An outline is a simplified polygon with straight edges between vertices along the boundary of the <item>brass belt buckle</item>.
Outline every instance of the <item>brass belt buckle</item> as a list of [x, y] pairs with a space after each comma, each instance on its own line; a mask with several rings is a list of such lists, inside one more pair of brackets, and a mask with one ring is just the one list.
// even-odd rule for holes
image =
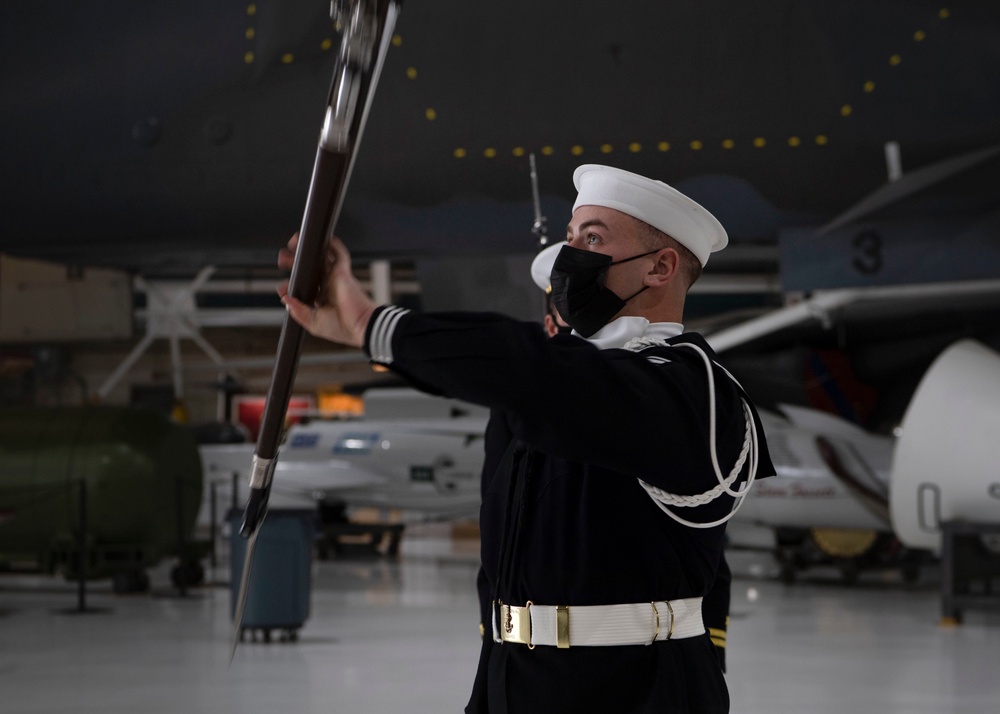
[[498, 601], [500, 621], [499, 624], [499, 635], [501, 644], [507, 641], [512, 630], [512, 618], [509, 605], [504, 604], [502, 601]]
[[524, 607], [512, 606], [501, 603], [501, 624], [502, 632], [501, 637], [503, 641], [513, 642], [527, 645], [529, 649], [534, 649], [531, 639], [531, 631], [530, 608], [533, 603], [529, 600]]

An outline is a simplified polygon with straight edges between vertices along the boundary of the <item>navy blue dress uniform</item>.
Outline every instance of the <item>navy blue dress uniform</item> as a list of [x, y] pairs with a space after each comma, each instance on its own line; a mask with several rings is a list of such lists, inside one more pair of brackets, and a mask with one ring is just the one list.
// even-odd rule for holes
[[[497, 465], [486, 482], [481, 517], [483, 569], [494, 606], [487, 622], [480, 665], [468, 711], [511, 712], [609, 711], [727, 712], [728, 693], [717, 655], [698, 614], [694, 634], [675, 623], [670, 610], [710, 592], [723, 549], [724, 525], [695, 529], [669, 518], [641, 482], [679, 495], [699, 495], [718, 485], [710, 458], [708, 372], [700, 354], [684, 345], [695, 345], [709, 358], [715, 389], [716, 446], [725, 471], [735, 464], [746, 441], [745, 394], [715, 360], [710, 347], [695, 333], [664, 338], [643, 318], [621, 318], [607, 328], [623, 344], [606, 349], [575, 336], [546, 337], [540, 326], [489, 314], [416, 314], [397, 307], [382, 307], [369, 323], [365, 347], [371, 356], [426, 391], [487, 405], [504, 417], [492, 419], [489, 462]], [[573, 646], [574, 608], [642, 603], [647, 624], [637, 643]], [[530, 609], [567, 607], [569, 647], [530, 641], [503, 640], [504, 629], [511, 626], [510, 605], [518, 618], [535, 621]], [[687, 510], [702, 523], [720, 519], [732, 509], [733, 498], [725, 496]], [[761, 439], [757, 459], [760, 474], [774, 473]], [[745, 481], [751, 460], [746, 460], [739, 480]]]
[[578, 194], [568, 232], [572, 239], [559, 250], [551, 269], [553, 303], [574, 334], [548, 337], [541, 326], [493, 314], [459, 313], [417, 314], [396, 306], [374, 307], [349, 271], [349, 254], [334, 241], [325, 297], [312, 307], [283, 295], [291, 314], [313, 334], [364, 347], [374, 363], [384, 364], [422, 390], [490, 407], [493, 415], [488, 432], [481, 515], [484, 642], [468, 712], [666, 712], [718, 714], [730, 710], [723, 670], [702, 616], [702, 603], [716, 580], [723, 552], [725, 524], [756, 477], [774, 474], [761, 426], [750, 400], [699, 335], [685, 332], [679, 323], [685, 292], [711, 254], [727, 244], [725, 229], [704, 208], [666, 184], [609, 167], [584, 165], [573, 174]]

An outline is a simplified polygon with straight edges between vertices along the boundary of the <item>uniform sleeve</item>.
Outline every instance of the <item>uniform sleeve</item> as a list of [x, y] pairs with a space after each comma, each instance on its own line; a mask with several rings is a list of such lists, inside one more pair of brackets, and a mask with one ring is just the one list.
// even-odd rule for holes
[[[422, 389], [507, 412], [512, 433], [540, 451], [626, 473], [678, 494], [698, 494], [717, 483], [710, 461], [708, 429], [709, 410], [706, 372], [698, 357], [679, 349], [670, 350], [670, 359], [622, 350], [602, 350], [573, 335], [549, 338], [538, 324], [521, 322], [496, 314], [458, 313], [417, 314], [393, 306], [379, 308], [368, 325], [366, 348], [373, 361], [386, 365]], [[738, 397], [729, 380], [717, 380], [717, 421], [722, 455], [732, 454], [731, 466], [743, 438], [743, 420]]]

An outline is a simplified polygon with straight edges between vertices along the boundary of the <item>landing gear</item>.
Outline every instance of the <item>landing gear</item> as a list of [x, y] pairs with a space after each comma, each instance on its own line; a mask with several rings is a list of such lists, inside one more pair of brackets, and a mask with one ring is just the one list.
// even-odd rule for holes
[[128, 594], [145, 593], [150, 590], [150, 581], [148, 576], [145, 571], [138, 569], [116, 573], [112, 578], [112, 589], [115, 594]]
[[866, 530], [830, 529], [788, 529], [777, 529], [775, 554], [780, 570], [779, 577], [784, 584], [791, 584], [797, 580], [800, 573], [812, 567], [831, 566], [836, 568], [844, 584], [850, 586], [857, 584], [863, 571], [880, 569], [899, 569], [903, 581], [909, 585], [918, 581], [926, 556], [925, 552], [906, 549], [890, 534]]
[[790, 560], [785, 560], [780, 563], [780, 579], [783, 584], [788, 585], [794, 584], [797, 576], [797, 570], [794, 564]]
[[901, 576], [904, 582], [911, 585], [917, 583], [920, 577], [923, 558], [921, 558], [919, 553], [908, 553], [903, 556], [900, 568]]
[[856, 584], [858, 580], [860, 572], [860, 567], [857, 559], [853, 557], [839, 559], [838, 566], [840, 570], [842, 579], [845, 584], [850, 586]]
[[325, 560], [333, 556], [355, 555], [370, 556], [384, 555], [390, 558], [398, 557], [402, 535], [405, 525], [401, 523], [389, 523], [373, 522], [354, 523], [348, 519], [345, 504], [336, 502], [321, 502], [318, 508], [321, 527], [320, 534], [316, 541], [317, 555], [320, 560]]
[[183, 561], [172, 569], [170, 575], [171, 581], [176, 588], [183, 592], [189, 587], [199, 585], [203, 583], [205, 578], [205, 572], [203, 567], [198, 561]]

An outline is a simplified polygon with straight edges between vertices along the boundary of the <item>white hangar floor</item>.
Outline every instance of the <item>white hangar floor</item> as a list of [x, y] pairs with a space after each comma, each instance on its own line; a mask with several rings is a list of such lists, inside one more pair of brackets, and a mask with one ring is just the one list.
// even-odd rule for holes
[[[446, 539], [431, 531], [406, 535], [398, 559], [353, 557], [314, 562], [310, 613], [296, 642], [243, 642], [229, 665], [230, 639], [228, 569], [223, 564], [208, 576], [220, 583], [199, 587], [178, 598], [164, 572], [154, 571], [151, 595], [115, 596], [106, 582], [90, 586], [86, 605], [96, 612], [66, 614], [77, 607], [76, 586], [56, 579], [5, 575], [0, 578], [0, 711], [16, 714], [133, 714], [296, 712], [302, 714], [341, 712], [460, 712], [465, 704], [477, 662], [479, 643], [475, 587], [477, 542]], [[729, 678], [734, 714], [822, 714], [868, 712], [911, 714], [988, 714], [1000, 711], [1000, 614], [968, 609], [963, 626], [940, 626], [939, 572], [928, 566], [917, 585], [904, 585], [895, 573], [865, 572], [855, 586], [842, 585], [836, 572], [809, 571], [794, 585], [782, 585], [768, 556], [733, 553], [730, 558], [735, 576], [728, 652]]]

